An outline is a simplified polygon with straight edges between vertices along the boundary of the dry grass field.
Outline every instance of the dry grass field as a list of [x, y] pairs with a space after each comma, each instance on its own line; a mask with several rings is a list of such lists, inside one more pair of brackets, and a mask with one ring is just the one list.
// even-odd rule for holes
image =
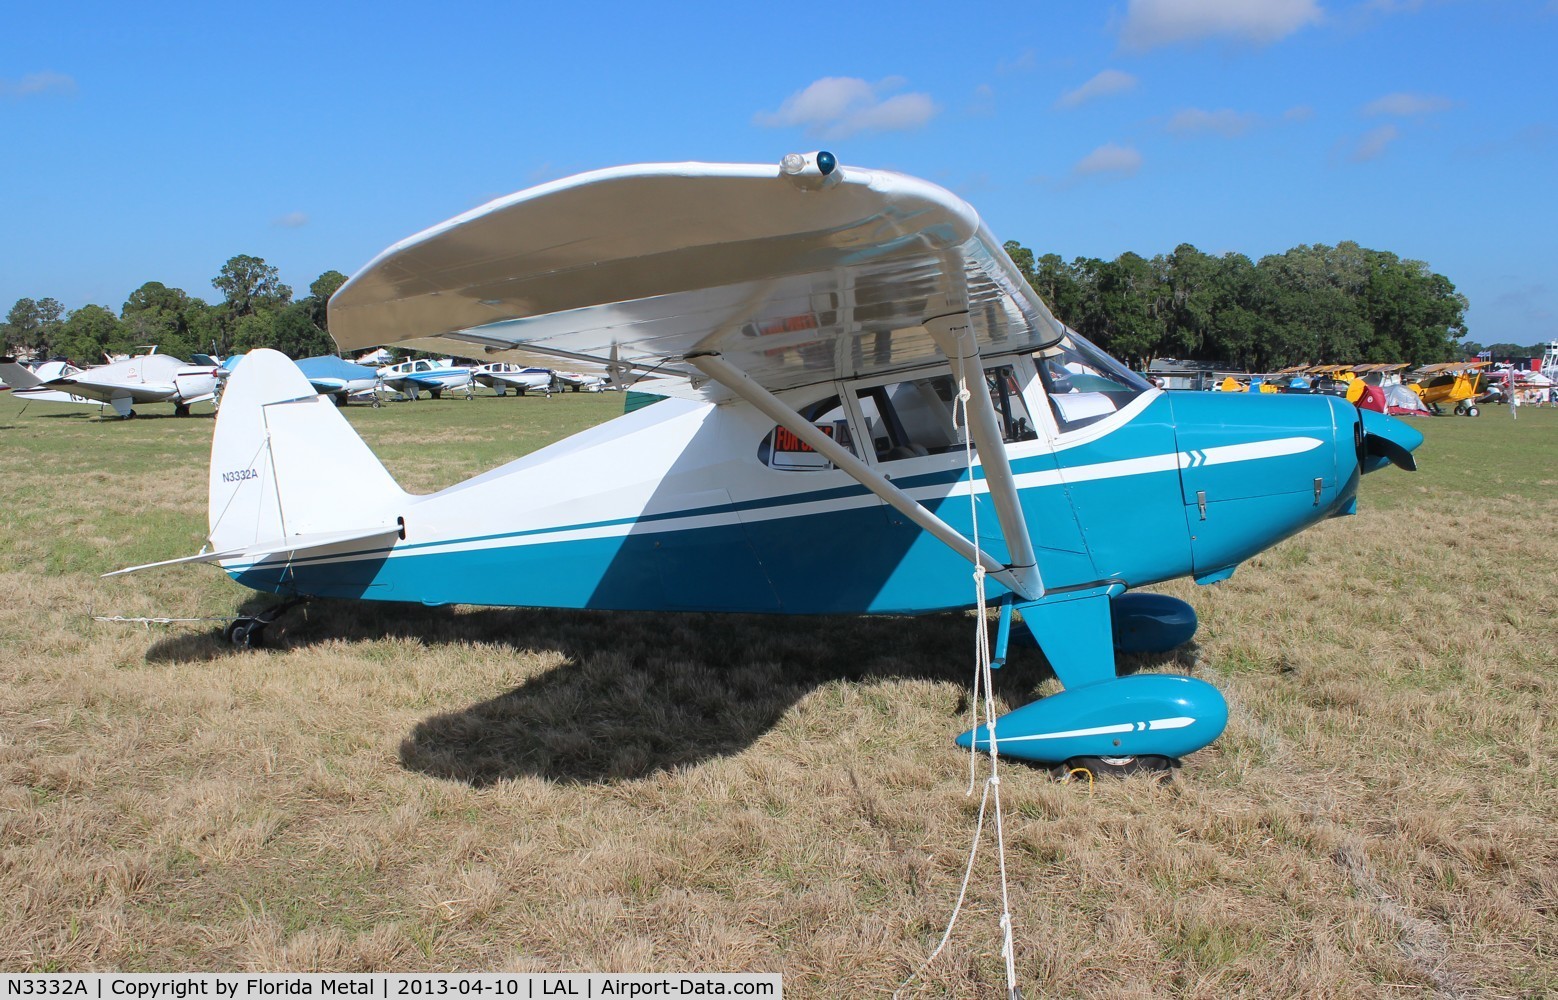
[[[28, 407], [0, 397], [0, 970], [781, 971], [789, 997], [888, 996], [937, 942], [961, 880], [978, 801], [965, 796], [968, 760], [950, 741], [966, 726], [973, 622], [966, 614], [910, 620], [627, 615], [321, 603], [286, 619], [275, 649], [240, 653], [220, 642], [220, 621], [151, 627], [94, 621], [93, 616], [221, 617], [266, 603], [205, 566], [104, 581], [108, 569], [194, 552], [202, 540], [210, 418], [100, 422], [91, 409]], [[1220, 686], [1232, 707], [1228, 732], [1166, 783], [1137, 779], [1064, 785], [1009, 764], [1003, 781], [1019, 975], [1026, 997], [1536, 997], [1558, 995], [1558, 411], [1488, 409], [1481, 418], [1428, 421], [1417, 476], [1389, 470], [1367, 478], [1359, 517], [1331, 521], [1267, 552], [1217, 587], [1169, 586], [1197, 607], [1204, 625], [1191, 647], [1134, 668], [1190, 670]], [[348, 414], [408, 488], [430, 491], [611, 414], [622, 401], [612, 395], [407, 402]], [[987, 845], [954, 941], [910, 996], [1004, 996], [994, 859]], [[1019, 648], [996, 685], [1012, 707], [1054, 687], [1036, 652]]]

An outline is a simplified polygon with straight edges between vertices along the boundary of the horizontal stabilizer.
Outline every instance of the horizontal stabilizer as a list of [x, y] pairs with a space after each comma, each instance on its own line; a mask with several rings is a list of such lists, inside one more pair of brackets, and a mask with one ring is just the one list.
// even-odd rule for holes
[[225, 550], [199, 553], [195, 555], [130, 567], [103, 574], [103, 578], [128, 574], [144, 570], [181, 564], [206, 563], [240, 559], [246, 562], [258, 562], [268, 557], [285, 554], [292, 557], [307, 555], [347, 543], [361, 541], [377, 541], [387, 544], [400, 536], [401, 528], [381, 526], [351, 531], [339, 531], [302, 534]]

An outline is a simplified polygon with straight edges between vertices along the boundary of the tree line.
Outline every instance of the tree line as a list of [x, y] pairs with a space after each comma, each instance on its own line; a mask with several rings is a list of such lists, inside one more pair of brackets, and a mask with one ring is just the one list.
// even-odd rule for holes
[[1336, 246], [1304, 245], [1253, 262], [1244, 254], [1209, 255], [1186, 243], [1149, 259], [1129, 251], [1111, 261], [1079, 257], [1068, 263], [1054, 253], [1039, 257], [1017, 242], [1008, 242], [1005, 249], [1057, 318], [1137, 369], [1145, 369], [1157, 358], [1207, 361], [1232, 368], [1262, 372], [1302, 363], [1408, 362], [1421, 365], [1460, 357], [1467, 301], [1447, 278], [1432, 271], [1427, 264], [1344, 241]]
[[223, 297], [214, 304], [152, 280], [133, 291], [117, 313], [109, 306], [90, 304], [68, 311], [54, 298], [21, 298], [12, 306], [1, 329], [6, 354], [26, 352], [69, 359], [80, 365], [100, 363], [106, 355], [125, 353], [138, 346], [157, 345], [159, 352], [186, 359], [195, 353], [212, 353], [222, 356], [268, 346], [298, 358], [333, 353], [337, 350], [327, 331], [326, 308], [330, 296], [347, 280], [344, 274], [330, 269], [309, 285], [309, 295], [294, 300], [293, 289], [280, 280], [278, 269], [256, 257], [240, 254], [229, 259], [210, 283]]
[[[1058, 254], [1039, 255], [1015, 241], [1005, 249], [1059, 319], [1139, 370], [1166, 356], [1253, 371], [1268, 371], [1298, 363], [1437, 362], [1476, 352], [1482, 346], [1464, 343], [1467, 301], [1447, 278], [1420, 262], [1350, 243], [1305, 245], [1253, 262], [1243, 254], [1207, 255], [1187, 243], [1148, 259], [1129, 251], [1112, 260], [1078, 257], [1068, 263]], [[265, 260], [243, 254], [229, 259], [211, 283], [223, 299], [213, 304], [153, 280], [133, 291], [117, 314], [108, 306], [88, 305], [68, 312], [53, 298], [17, 300], [2, 328], [6, 353], [30, 350], [87, 364], [140, 345], [157, 344], [162, 352], [186, 358], [195, 352], [235, 353], [268, 346], [295, 358], [335, 352], [326, 324], [327, 300], [346, 279], [334, 269], [319, 276], [300, 300]], [[1524, 348], [1493, 344], [1494, 355], [1519, 355]]]

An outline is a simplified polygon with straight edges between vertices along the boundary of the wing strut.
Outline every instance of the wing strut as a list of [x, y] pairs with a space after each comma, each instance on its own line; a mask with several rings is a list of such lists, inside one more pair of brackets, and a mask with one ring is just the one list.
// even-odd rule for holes
[[970, 432], [977, 450], [1011, 560], [1007, 570], [1022, 585], [1012, 590], [1036, 599], [1045, 594], [1035, 554], [990, 393], [985, 386], [983, 360], [966, 310], [924, 320], [924, 325], [952, 365], [955, 373], [967, 379], [971, 397], [966, 405]]
[[[795, 410], [716, 353], [688, 355], [686, 361], [787, 429], [898, 511], [972, 563], [983, 566], [987, 574], [1026, 600], [1035, 600], [1042, 596], [1042, 589], [1031, 589], [1031, 581], [1038, 580], [1029, 548], [1030, 565], [1019, 575], [975, 547], [968, 539], [819, 429]], [[987, 393], [975, 392], [975, 397], [983, 395], [986, 407], [991, 406]]]

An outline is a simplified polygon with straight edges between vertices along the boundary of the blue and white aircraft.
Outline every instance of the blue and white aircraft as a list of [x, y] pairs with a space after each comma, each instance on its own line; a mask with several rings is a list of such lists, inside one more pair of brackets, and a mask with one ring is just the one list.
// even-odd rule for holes
[[[329, 396], [336, 405], [344, 406], [353, 398], [370, 400], [375, 407], [379, 405], [377, 393], [381, 383], [376, 369], [346, 361], [335, 355], [324, 355], [296, 360], [296, 365], [319, 394]], [[248, 355], [232, 355], [221, 363], [218, 377], [225, 382]]]
[[523, 396], [530, 391], [540, 391], [549, 395], [556, 375], [550, 368], [517, 364], [509, 362], [492, 362], [472, 368], [472, 377], [478, 382], [492, 389], [500, 396], [505, 395], [511, 387], [517, 395]]
[[400, 392], [412, 400], [418, 399], [421, 391], [427, 391], [434, 399], [439, 399], [446, 390], [462, 390], [467, 398], [471, 398], [474, 384], [472, 370], [469, 366], [456, 365], [449, 361], [437, 362], [426, 359], [416, 359], [379, 367], [376, 372], [382, 384]]
[[[1185, 602], [1133, 590], [1181, 576], [1214, 583], [1257, 552], [1321, 519], [1353, 512], [1361, 475], [1393, 462], [1410, 470], [1421, 435], [1401, 422], [1330, 397], [1161, 392], [1056, 320], [969, 205], [937, 186], [891, 172], [843, 167], [823, 153], [788, 155], [780, 166], [687, 163], [632, 166], [589, 173], [508, 196], [393, 245], [351, 278], [330, 301], [331, 330], [343, 350], [387, 342], [426, 351], [580, 360], [611, 371], [618, 385], [641, 375], [667, 398], [430, 496], [405, 493], [351, 428], [283, 355], [257, 350], [231, 380], [214, 433], [208, 551], [183, 561], [214, 561], [243, 586], [284, 595], [529, 607], [833, 614], [915, 614], [973, 607], [972, 566], [980, 566], [1005, 630], [1018, 611], [1065, 689], [962, 735], [964, 743], [1037, 762], [1160, 767], [1212, 742], [1226, 725], [1227, 706], [1215, 687], [1194, 677], [1116, 673], [1115, 648], [1168, 649], [1190, 638], [1196, 618]], [[233, 636], [252, 639], [265, 620], [249, 620]]]

